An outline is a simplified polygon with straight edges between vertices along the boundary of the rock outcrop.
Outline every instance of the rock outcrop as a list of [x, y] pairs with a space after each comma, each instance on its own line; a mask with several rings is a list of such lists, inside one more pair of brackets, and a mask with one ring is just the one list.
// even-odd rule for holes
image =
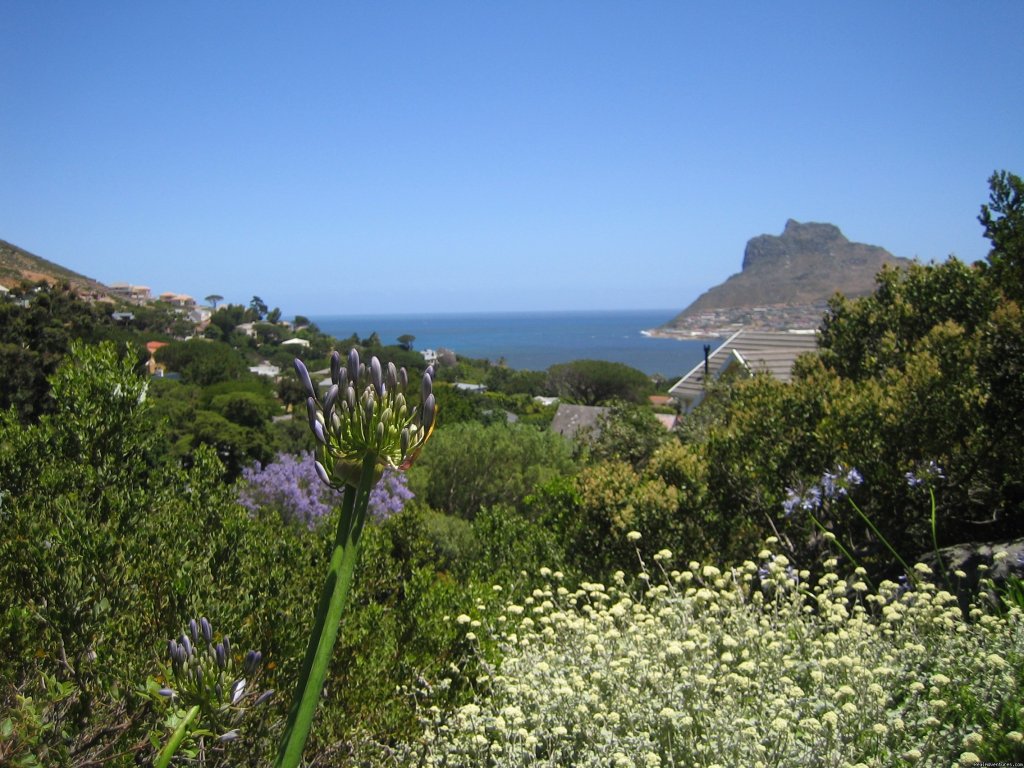
[[838, 292], [848, 296], [865, 295], [873, 290], [875, 276], [883, 265], [904, 266], [911, 260], [895, 257], [883, 248], [849, 241], [835, 225], [824, 223], [802, 223], [789, 219], [781, 235], [760, 235], [747, 242], [741, 271], [705, 293], [665, 326], [664, 330], [692, 330], [716, 318], [720, 321], [733, 318], [737, 324], [777, 328], [806, 327], [807, 317], [819, 317], [828, 299]]

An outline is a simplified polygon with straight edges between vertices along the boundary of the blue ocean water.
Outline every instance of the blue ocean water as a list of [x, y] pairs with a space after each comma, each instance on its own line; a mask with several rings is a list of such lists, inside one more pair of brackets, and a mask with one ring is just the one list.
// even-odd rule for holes
[[679, 310], [633, 310], [593, 311], [438, 314], [414, 315], [314, 316], [310, 318], [323, 332], [344, 339], [354, 333], [363, 339], [376, 331], [384, 344], [394, 344], [403, 333], [415, 336], [414, 346], [416, 350], [447, 348], [462, 356], [503, 362], [515, 369], [544, 370], [553, 364], [582, 359], [593, 359], [624, 363], [651, 375], [658, 374], [671, 378], [686, 373], [702, 360], [705, 341], [652, 338], [643, 335], [641, 331], [654, 328], [670, 320]]

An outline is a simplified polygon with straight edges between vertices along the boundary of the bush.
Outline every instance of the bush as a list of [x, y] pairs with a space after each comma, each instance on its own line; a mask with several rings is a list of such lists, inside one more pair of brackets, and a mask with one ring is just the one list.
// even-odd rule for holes
[[574, 590], [565, 588], [549, 570], [549, 583], [529, 595], [519, 594], [485, 620], [488, 631], [496, 632], [504, 657], [490, 678], [491, 691], [450, 714], [424, 711], [420, 742], [401, 749], [402, 761], [421, 765], [494, 766], [848, 765], [854, 763], [940, 766], [1024, 759], [1024, 715], [1018, 697], [1024, 677], [1024, 616], [1016, 606], [1000, 617], [975, 609], [964, 618], [953, 595], [924, 582], [915, 592], [888, 581], [872, 592], [855, 573], [849, 582], [830, 569], [814, 584], [769, 550], [731, 570], [693, 563], [675, 569], [671, 551], [659, 551], [630, 587], [620, 572], [609, 585], [585, 582]]
[[431, 507], [444, 513], [472, 520], [481, 508], [503, 504], [522, 510], [525, 497], [536, 487], [557, 475], [570, 473], [573, 467], [568, 443], [559, 435], [526, 425], [498, 423], [490, 425], [467, 422], [447, 426], [437, 430], [429, 446], [409, 473], [411, 489]]

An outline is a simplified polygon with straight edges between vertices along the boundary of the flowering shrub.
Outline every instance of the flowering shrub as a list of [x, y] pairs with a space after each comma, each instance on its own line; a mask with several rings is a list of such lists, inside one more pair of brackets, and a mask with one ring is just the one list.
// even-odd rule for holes
[[909, 592], [887, 580], [871, 591], [858, 568], [849, 581], [841, 578], [832, 559], [818, 582], [766, 548], [753, 560], [731, 570], [695, 563], [674, 571], [669, 550], [657, 553], [653, 569], [640, 572], [637, 588], [629, 589], [620, 571], [611, 585], [585, 583], [570, 591], [547, 568], [548, 586], [507, 605], [489, 620], [506, 656], [490, 677], [490, 693], [448, 715], [435, 709], [425, 714], [422, 743], [406, 747], [405, 759], [421, 758], [426, 765], [473, 766], [850, 766], [947, 765], [1024, 757], [1019, 687], [1024, 673], [1024, 614], [1014, 607], [997, 617], [974, 607], [965, 618], [953, 595], [922, 580]]
[[[285, 521], [293, 521], [310, 526], [341, 504], [342, 493], [319, 481], [312, 452], [304, 452], [296, 456], [284, 453], [278, 455], [276, 461], [261, 469], [257, 466], [243, 470], [239, 492], [239, 502], [252, 512], [275, 510]], [[408, 488], [404, 474], [391, 470], [385, 470], [382, 480], [373, 489], [369, 498], [368, 513], [379, 521], [399, 512], [414, 495]]]

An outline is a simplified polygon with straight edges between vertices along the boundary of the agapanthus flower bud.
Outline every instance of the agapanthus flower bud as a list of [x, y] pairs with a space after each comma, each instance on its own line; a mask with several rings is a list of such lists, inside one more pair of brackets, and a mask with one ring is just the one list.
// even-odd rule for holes
[[223, 670], [226, 669], [227, 658], [225, 649], [222, 643], [218, 643], [215, 647], [215, 657], [218, 667]]
[[312, 430], [316, 438], [321, 444], [325, 445], [327, 444], [327, 440], [323, 425], [318, 421], [314, 421], [312, 424]]
[[432, 427], [434, 422], [436, 405], [434, 396], [431, 392], [426, 398], [423, 404], [422, 424], [424, 429], [429, 431]]
[[332, 382], [336, 385], [340, 385], [340, 379], [342, 366], [341, 365], [341, 356], [337, 351], [333, 351], [330, 360], [330, 366]]
[[313, 397], [308, 397], [306, 402], [307, 410], [307, 416], [311, 430], [318, 420], [317, 416], [318, 412], [316, 401]]
[[378, 358], [374, 355], [371, 359], [370, 371], [371, 373], [371, 382], [375, 392], [379, 398], [383, 398], [384, 394], [383, 385], [383, 376], [381, 366]]
[[181, 650], [177, 642], [172, 638], [168, 643], [168, 652], [173, 664], [177, 666], [184, 663], [184, 654]]
[[189, 620], [188, 630], [191, 636], [192, 642], [198, 642], [199, 632], [198, 624], [194, 618]]
[[332, 484], [329, 476], [326, 470], [322, 464], [318, 461], [316, 461], [314, 466], [317, 474], [321, 481], [328, 485]]
[[358, 382], [360, 365], [359, 355], [356, 349], [352, 348], [349, 353], [347, 361], [347, 371], [349, 381], [354, 384]]
[[193, 648], [192, 643], [187, 634], [183, 634], [180, 639], [180, 643], [183, 647], [187, 658], [191, 658], [193, 654]]
[[208, 643], [212, 642], [213, 633], [212, 628], [207, 618], [201, 616], [200, 623], [200, 630], [205, 641]]
[[250, 675], [254, 674], [260, 663], [262, 655], [259, 651], [251, 650], [246, 654], [243, 666], [243, 670], [246, 675]]
[[330, 422], [333, 409], [339, 395], [340, 390], [338, 384], [333, 384], [328, 390], [324, 398], [323, 407], [324, 419], [326, 423]]
[[428, 373], [424, 373], [421, 383], [421, 400], [425, 401], [428, 396], [432, 393], [432, 379]]
[[393, 390], [397, 389], [398, 385], [398, 376], [397, 369], [393, 362], [389, 362], [387, 368], [387, 373], [386, 384], [388, 389]]
[[296, 357], [294, 360], [294, 366], [297, 372], [301, 382], [306, 392], [309, 397], [316, 397], [316, 392], [305, 364]]
[[158, 694], [167, 698], [175, 698], [176, 693], [173, 689], [167, 688], [162, 688], [158, 690]]
[[224, 646], [226, 656], [230, 659], [231, 653], [230, 639], [228, 635], [225, 635], [222, 640], [223, 648]]
[[273, 697], [274, 693], [275, 693], [274, 689], [268, 689], [259, 695], [259, 697], [254, 701], [253, 706], [258, 706], [264, 703]]

